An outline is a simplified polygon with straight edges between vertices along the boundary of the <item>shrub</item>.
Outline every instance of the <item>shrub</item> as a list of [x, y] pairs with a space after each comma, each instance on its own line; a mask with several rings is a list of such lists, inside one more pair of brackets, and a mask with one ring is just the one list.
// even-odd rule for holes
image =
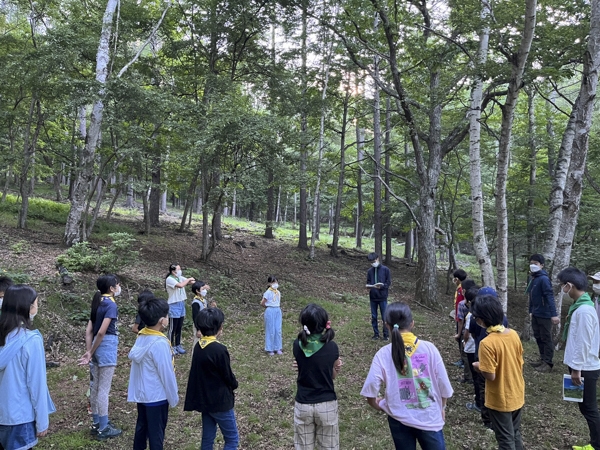
[[108, 235], [112, 241], [110, 245], [103, 246], [98, 250], [91, 248], [88, 242], [83, 242], [75, 244], [64, 253], [57, 257], [57, 263], [63, 266], [70, 270], [83, 272], [90, 271], [94, 272], [99, 270], [105, 273], [117, 273], [125, 267], [135, 262], [138, 256], [138, 251], [132, 250], [132, 246], [135, 240], [129, 233], [112, 233]]

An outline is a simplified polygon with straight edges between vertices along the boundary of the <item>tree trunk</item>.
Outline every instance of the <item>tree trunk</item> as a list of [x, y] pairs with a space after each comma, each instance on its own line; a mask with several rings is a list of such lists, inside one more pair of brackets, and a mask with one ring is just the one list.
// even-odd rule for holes
[[529, 189], [527, 203], [527, 251], [528, 255], [537, 253], [535, 237], [535, 227], [534, 216], [536, 183], [537, 167], [537, 146], [536, 137], [535, 110], [534, 103], [535, 91], [531, 88], [527, 88], [526, 91], [528, 98], [528, 130], [530, 157], [530, 164]]
[[105, 93], [105, 85], [108, 73], [108, 66], [110, 55], [110, 43], [112, 32], [112, 23], [119, 0], [108, 0], [103, 18], [102, 29], [96, 59], [96, 81], [101, 87], [98, 93], [98, 97], [92, 109], [85, 145], [79, 163], [79, 168], [73, 189], [73, 195], [71, 201], [71, 206], [65, 227], [64, 242], [69, 246], [81, 241], [82, 237], [82, 216], [93, 171], [95, 152], [100, 135], [104, 108], [103, 100]]
[[405, 237], [405, 247], [404, 258], [408, 260], [410, 262], [412, 262], [412, 258], [413, 240], [414, 229], [412, 227], [407, 233]]
[[[149, 218], [151, 227], [160, 227], [159, 214], [160, 214], [161, 182], [161, 166], [160, 155], [153, 155], [151, 158], [152, 169], [151, 167], [151, 186], [149, 200]], [[156, 144], [154, 150], [157, 151]]]
[[[481, 128], [481, 116], [483, 81], [481, 75], [476, 75], [471, 93], [470, 108], [468, 112], [469, 124], [470, 185], [471, 189], [472, 220], [473, 238], [474, 249], [482, 275], [484, 286], [495, 287], [494, 275], [485, 232], [484, 213], [484, 204], [481, 174], [481, 157], [480, 150]], [[479, 72], [486, 62], [488, 53], [490, 29], [488, 25], [484, 25], [479, 35], [479, 45], [476, 70]], [[483, 1], [480, 15], [483, 25], [487, 22], [490, 13], [490, 6], [487, 1]]]
[[[32, 95], [27, 123], [24, 136], [23, 163], [20, 176], [20, 183], [21, 206], [19, 212], [17, 228], [25, 229], [27, 224], [27, 220], [29, 201], [29, 197], [32, 191], [30, 179], [30, 172], [33, 167], [35, 159], [35, 149], [42, 124], [41, 104], [35, 94]], [[37, 110], [37, 123], [35, 129], [32, 134], [33, 121]]]
[[515, 109], [519, 92], [522, 86], [523, 74], [530, 50], [535, 30], [537, 0], [527, 0], [525, 8], [525, 21], [523, 35], [518, 53], [511, 58], [512, 67], [510, 80], [508, 86], [508, 91], [505, 102], [502, 108], [502, 120], [497, 162], [497, 173], [495, 189], [495, 206], [497, 221], [497, 288], [498, 296], [505, 312], [507, 311], [508, 267], [508, 218], [506, 202], [506, 187], [510, 155], [512, 127]]
[[338, 181], [335, 209], [333, 220], [333, 233], [332, 244], [330, 254], [334, 257], [338, 258], [338, 248], [342, 202], [343, 190], [345, 178], [345, 143], [347, 124], [348, 104], [350, 96], [349, 92], [346, 92], [344, 99], [340, 136], [340, 171]]
[[302, 8], [301, 63], [302, 102], [301, 106], [300, 153], [300, 191], [299, 226], [299, 235], [298, 248], [308, 250], [307, 225], [307, 164], [308, 152], [307, 147], [309, 138], [308, 133], [307, 92], [308, 88], [307, 71], [307, 7], [306, 2], [302, 2]]
[[[591, 0], [590, 32], [588, 38], [587, 51], [584, 56], [582, 77], [579, 94], [575, 102], [571, 117], [575, 117], [574, 122], [574, 136], [570, 161], [569, 172], [564, 190], [564, 197], [562, 205], [562, 220], [554, 260], [552, 275], [555, 288], [559, 293], [556, 297], [556, 309], [560, 313], [562, 306], [562, 292], [558, 287], [558, 281], [556, 277], [561, 270], [569, 266], [575, 231], [577, 225], [589, 142], [589, 137], [598, 82], [600, 63], [600, 0]], [[556, 331], [560, 332], [560, 325]]]
[[271, 166], [269, 166], [268, 170], [267, 203], [267, 211], [264, 238], [274, 239], [273, 230], [274, 201], [274, 185], [273, 187], [274, 177], [273, 170]]
[[[380, 90], [378, 84], [375, 82], [373, 96], [373, 142], [374, 150], [373, 154], [374, 170], [374, 188], [373, 192], [374, 200], [373, 204], [374, 250], [381, 258], [382, 252], [382, 209], [380, 168], [381, 166], [381, 140], [380, 107]], [[375, 80], [379, 80], [379, 55], [375, 54], [373, 63]], [[376, 31], [378, 27], [379, 16], [375, 14], [374, 31]]]
[[384, 177], [386, 186], [384, 195], [385, 209], [385, 260], [385, 265], [390, 265], [392, 261], [392, 233], [391, 212], [390, 192], [389, 188], [390, 184], [390, 172], [391, 168], [390, 164], [391, 150], [391, 112], [390, 99], [388, 95], [386, 99], [386, 117], [385, 148], [385, 173]]
[[356, 128], [357, 140], [357, 158], [358, 162], [357, 177], [357, 212], [355, 229], [356, 247], [358, 249], [362, 248], [362, 236], [363, 232], [362, 221], [363, 210], [362, 175], [362, 163], [364, 156], [363, 150], [364, 142], [364, 129], [358, 127]]
[[91, 235], [101, 208], [102, 200], [106, 191], [107, 183], [105, 183], [103, 179], [99, 177], [100, 188], [98, 194], [97, 201], [86, 233], [85, 240], [88, 240]]

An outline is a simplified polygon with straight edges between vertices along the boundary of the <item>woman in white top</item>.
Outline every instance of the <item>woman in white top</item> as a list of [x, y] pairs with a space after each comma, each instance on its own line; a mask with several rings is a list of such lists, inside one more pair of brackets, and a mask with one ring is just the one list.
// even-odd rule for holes
[[269, 287], [263, 295], [261, 304], [265, 309], [264, 319], [265, 327], [265, 351], [271, 356], [278, 354], [282, 354], [282, 314], [280, 306], [281, 295], [278, 289], [279, 285], [276, 277], [271, 274], [268, 278]]
[[186, 278], [182, 276], [181, 268], [179, 264], [174, 263], [169, 266], [169, 273], [166, 278], [165, 282], [166, 290], [168, 294], [169, 314], [169, 338], [175, 352], [181, 354], [185, 354], [186, 352], [181, 344], [181, 331], [186, 312], [185, 303], [187, 299], [187, 295], [185, 291], [185, 286], [195, 282], [195, 278]]

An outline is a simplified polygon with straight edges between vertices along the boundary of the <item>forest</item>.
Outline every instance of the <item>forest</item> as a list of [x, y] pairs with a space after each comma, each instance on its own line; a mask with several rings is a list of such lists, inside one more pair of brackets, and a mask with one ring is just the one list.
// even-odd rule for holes
[[70, 206], [62, 240], [68, 247], [91, 238], [101, 213], [110, 221], [115, 205], [143, 210], [143, 233], [151, 234], [160, 227], [167, 207], [182, 208], [179, 231], [188, 230], [194, 213], [202, 215], [202, 238], [196, 251], [198, 259], [208, 262], [222, 237], [223, 217], [236, 217], [263, 223], [265, 238], [275, 238], [278, 226], [291, 223], [297, 232], [297, 245], [313, 260], [322, 225], [332, 234], [331, 256], [339, 256], [341, 235], [354, 237], [354, 247], [362, 249], [364, 236], [374, 238], [374, 250], [390, 262], [394, 243], [404, 242], [404, 256], [416, 265], [414, 298], [424, 306], [440, 307], [437, 271], [457, 268], [456, 253], [474, 254], [483, 285], [496, 286], [506, 310], [508, 291], [526, 271], [529, 253], [542, 253], [554, 275], [571, 264], [591, 273], [598, 269], [593, 253], [599, 238], [596, 211], [600, 196], [595, 100], [600, 60], [600, 1], [433, 1], [187, 0], [37, 0], [1, 0], [0, 9], [0, 179], [3, 203], [11, 193], [18, 195], [18, 229], [28, 229], [29, 203], [42, 186], [53, 186], [47, 195]]

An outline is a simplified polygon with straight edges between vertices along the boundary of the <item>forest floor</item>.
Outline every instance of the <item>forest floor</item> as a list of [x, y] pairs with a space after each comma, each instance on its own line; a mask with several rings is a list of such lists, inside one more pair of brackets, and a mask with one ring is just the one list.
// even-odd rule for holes
[[[138, 234], [139, 219], [120, 218], [122, 227], [134, 233], [140, 253], [138, 262], [121, 273], [123, 293], [118, 299], [120, 311], [119, 361], [110, 396], [110, 419], [123, 430], [123, 435], [106, 443], [96, 442], [89, 437], [88, 392], [89, 369], [77, 365], [77, 360], [84, 352], [85, 320], [98, 273], [75, 273], [72, 285], [62, 286], [55, 267], [56, 257], [65, 250], [61, 242], [62, 225], [37, 221], [32, 230], [16, 230], [11, 220], [0, 222], [0, 269], [15, 277], [28, 280], [40, 292], [40, 312], [34, 321], [47, 341], [47, 359], [59, 365], [48, 369], [48, 381], [57, 412], [51, 416], [49, 435], [40, 440], [39, 449], [128, 449], [132, 445], [136, 416], [136, 406], [126, 400], [130, 364], [127, 356], [136, 336], [129, 331], [135, 316], [137, 291], [147, 286], [164, 298], [163, 280], [170, 262], [180, 262], [185, 276], [192, 275], [210, 284], [211, 294], [227, 317], [221, 342], [228, 346], [234, 371], [239, 381], [235, 408], [240, 434], [240, 449], [293, 449], [293, 408], [295, 392], [295, 372], [292, 366], [291, 344], [298, 332], [297, 317], [303, 306], [311, 302], [320, 303], [329, 313], [344, 366], [335, 383], [339, 401], [341, 449], [393, 449], [385, 416], [370, 409], [359, 394], [374, 354], [385, 342], [372, 340], [368, 296], [364, 287], [368, 263], [366, 258], [331, 257], [324, 245], [319, 247], [314, 262], [290, 240], [268, 239], [259, 236], [262, 225], [239, 227], [225, 225], [224, 233], [232, 238], [221, 242], [208, 263], [199, 262], [200, 237], [196, 223], [189, 233], [177, 233], [175, 224], [162, 217], [163, 226], [153, 230], [149, 236]], [[490, 449], [496, 446], [493, 434], [481, 426], [478, 415], [466, 409], [465, 403], [473, 400], [473, 385], [459, 383], [463, 371], [450, 364], [458, 358], [453, 324], [448, 316], [453, 296], [440, 294], [438, 312], [423, 307], [412, 301], [417, 271], [404, 261], [395, 259], [390, 266], [393, 280], [389, 301], [401, 300], [411, 304], [415, 317], [415, 333], [421, 338], [433, 342], [441, 352], [455, 391], [447, 410], [444, 431], [448, 449]], [[529, 449], [565, 449], [588, 443], [587, 427], [575, 404], [562, 401], [561, 391], [562, 377], [566, 372], [560, 351], [555, 354], [555, 372], [541, 375], [525, 364], [526, 398], [522, 428], [525, 447]], [[170, 412], [165, 441], [165, 449], [199, 449], [201, 429], [199, 413], [182, 412], [190, 361], [189, 353], [176, 357], [176, 372], [179, 384], [180, 404]], [[263, 350], [263, 311], [259, 304], [266, 285], [267, 274], [277, 274], [282, 294], [284, 355], [269, 358]], [[511, 293], [509, 307], [510, 324], [519, 330], [525, 310], [523, 295]], [[189, 351], [193, 339], [189, 313], [184, 326], [184, 345]], [[525, 361], [535, 359], [537, 346], [532, 342], [525, 342]], [[444, 292], [446, 281], [445, 271], [440, 269], [439, 292]], [[219, 433], [217, 449], [222, 447], [222, 439]], [[233, 242], [245, 241], [246, 249]]]

